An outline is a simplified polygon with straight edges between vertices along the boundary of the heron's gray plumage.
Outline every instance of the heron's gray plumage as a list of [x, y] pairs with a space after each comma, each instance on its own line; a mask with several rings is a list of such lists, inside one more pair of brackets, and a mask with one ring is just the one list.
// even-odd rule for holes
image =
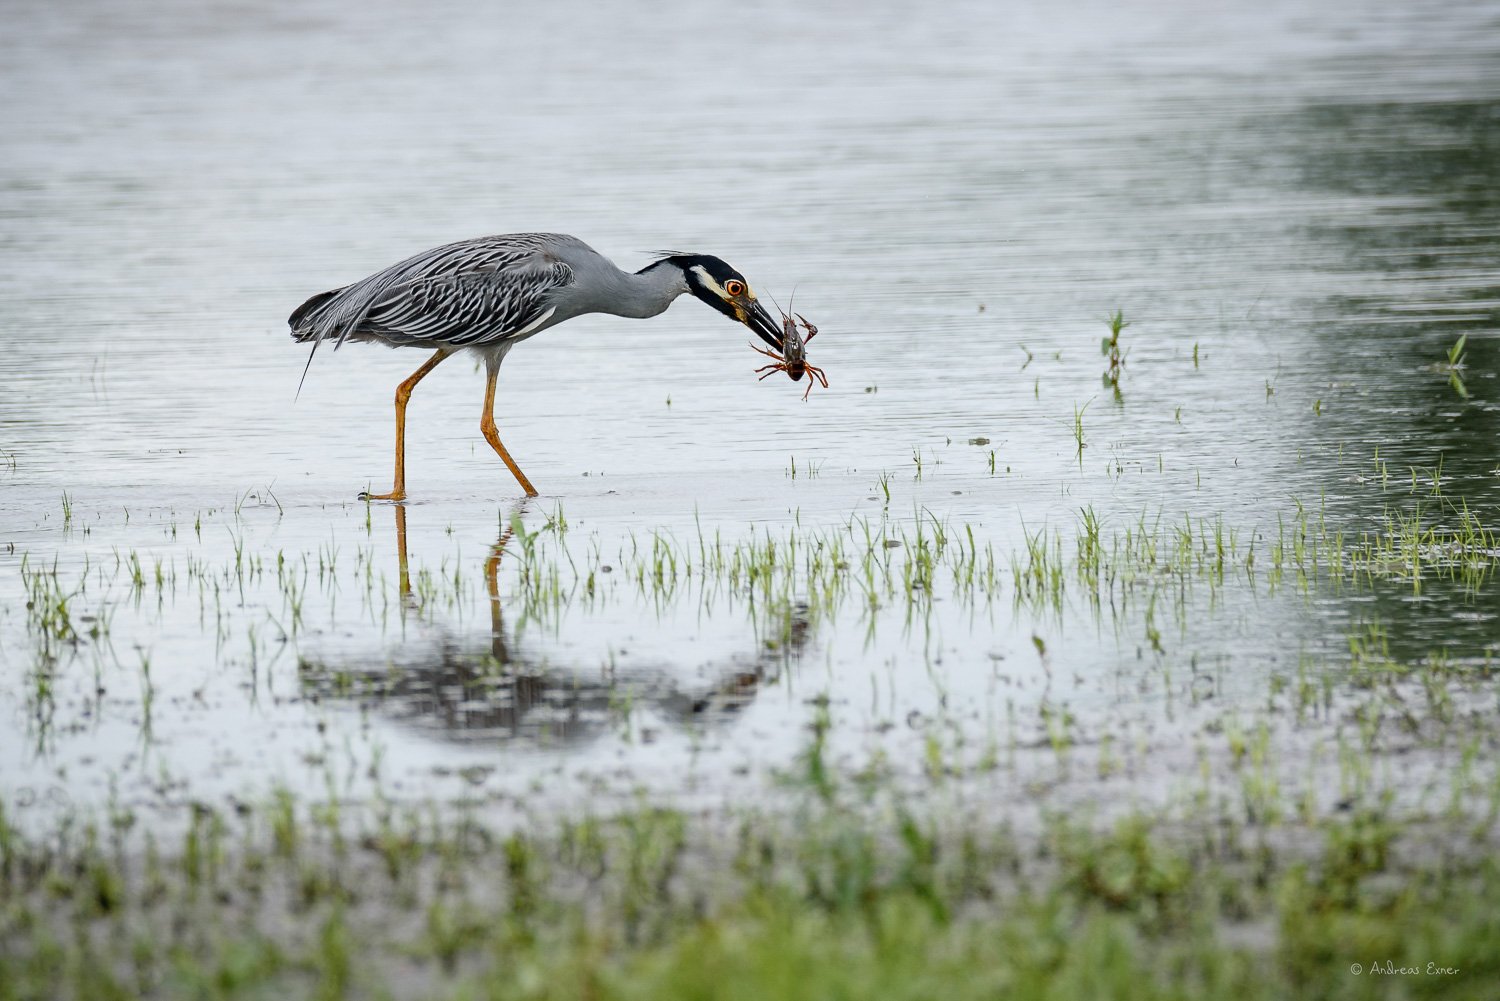
[[641, 318], [658, 314], [688, 288], [680, 269], [650, 267], [637, 274], [625, 272], [577, 238], [565, 234], [519, 233], [466, 240], [427, 250], [353, 284], [309, 299], [290, 318], [293, 338], [300, 342], [376, 341], [390, 345], [488, 349], [490, 354], [501, 354], [514, 343], [575, 316], [594, 311]]
[[770, 346], [780, 349], [784, 335], [753, 294], [743, 276], [717, 257], [697, 254], [671, 254], [632, 274], [623, 271], [575, 237], [549, 233], [521, 233], [466, 240], [424, 251], [353, 284], [311, 296], [288, 318], [294, 340], [313, 343], [303, 380], [320, 343], [333, 338], [336, 347], [347, 340], [373, 341], [393, 346], [422, 346], [434, 351], [427, 361], [396, 388], [396, 480], [391, 493], [361, 495], [368, 499], [405, 500], [404, 432], [406, 406], [414, 386], [453, 352], [467, 349], [480, 353], [486, 364], [486, 390], [481, 432], [530, 497], [537, 493], [500, 441], [493, 417], [497, 372], [508, 350], [517, 342], [574, 317], [596, 312], [643, 319], [663, 312], [679, 295], [689, 292], [725, 316], [747, 326]]

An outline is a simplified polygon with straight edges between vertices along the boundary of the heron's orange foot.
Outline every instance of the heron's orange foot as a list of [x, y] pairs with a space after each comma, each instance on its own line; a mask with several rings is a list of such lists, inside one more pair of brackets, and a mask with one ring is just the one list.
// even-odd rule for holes
[[399, 502], [407, 499], [404, 490], [397, 490], [384, 494], [375, 494], [367, 492], [360, 492], [358, 499], [362, 501], [372, 501], [383, 500]]

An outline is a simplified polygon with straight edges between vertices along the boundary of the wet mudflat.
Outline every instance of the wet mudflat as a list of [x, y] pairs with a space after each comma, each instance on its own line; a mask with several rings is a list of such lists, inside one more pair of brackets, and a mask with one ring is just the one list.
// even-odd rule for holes
[[[778, 56], [775, 73], [695, 47], [660, 49], [662, 32], [717, 31], [712, 7], [622, 19], [556, 15], [435, 32], [406, 11], [201, 14], [164, 4], [137, 19], [26, 9], [4, 81], [29, 99], [7, 109], [0, 356], [0, 798], [11, 899], [4, 973], [26, 993], [66, 953], [75, 993], [263, 990], [268, 983], [337, 992], [577, 994], [558, 968], [595, 969], [598, 994], [690, 992], [712, 957], [765, 997], [789, 954], [835, 979], [798, 990], [860, 990], [836, 977], [880, 965], [886, 989], [938, 966], [976, 990], [1078, 990], [1074, 972], [1181, 993], [1381, 996], [1391, 982], [1348, 974], [1372, 955], [1468, 969], [1405, 982], [1410, 993], [1485, 995], [1496, 974], [1477, 966], [1494, 848], [1500, 400], [1497, 396], [1500, 84], [1493, 10], [1249, 9], [1193, 19], [1072, 7], [1047, 20], [969, 10], [968, 28], [766, 9], [743, 31]], [[654, 321], [585, 317], [518, 347], [502, 368], [497, 419], [507, 445], [543, 495], [527, 502], [477, 433], [483, 377], [460, 359], [423, 381], [408, 412], [408, 505], [362, 504], [357, 493], [389, 486], [393, 388], [423, 357], [359, 346], [318, 354], [305, 387], [283, 318], [302, 299], [444, 240], [525, 228], [571, 231], [630, 268], [659, 248], [717, 253], [820, 327], [809, 353], [831, 386], [757, 379], [746, 332], [686, 299]], [[218, 931], [185, 936], [168, 919], [199, 907]], [[382, 941], [402, 946], [377, 975], [355, 972]], [[1030, 943], [998, 959], [979, 944], [997, 938]], [[919, 942], [903, 967], [882, 943]], [[495, 987], [493, 965], [534, 971]], [[658, 100], [701, 85], [713, 100]], [[110, 944], [77, 951], [78, 927]]]

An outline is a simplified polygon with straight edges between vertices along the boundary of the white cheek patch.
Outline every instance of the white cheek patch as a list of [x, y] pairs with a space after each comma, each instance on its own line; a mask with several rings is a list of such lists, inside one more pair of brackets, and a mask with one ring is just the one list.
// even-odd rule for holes
[[[736, 298], [707, 273], [703, 266], [696, 266], [691, 269], [696, 273], [705, 285], [721, 297], [727, 300]], [[742, 282], [744, 289], [741, 295], [751, 301], [755, 301], [756, 297], [747, 284]]]
[[692, 269], [698, 276], [705, 286], [710, 289], [721, 298], [728, 300], [730, 297], [725, 289], [714, 280], [702, 266], [694, 266]]
[[[710, 289], [732, 309], [737, 319], [741, 322], [749, 323], [748, 314], [742, 305], [722, 286], [701, 266], [694, 266], [691, 270], [695, 272], [706, 287]], [[754, 302], [754, 298], [747, 285], [743, 294]]]

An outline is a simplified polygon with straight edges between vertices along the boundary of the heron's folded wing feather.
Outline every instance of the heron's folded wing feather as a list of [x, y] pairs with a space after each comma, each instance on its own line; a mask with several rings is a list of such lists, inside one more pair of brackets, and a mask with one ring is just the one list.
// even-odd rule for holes
[[497, 259], [493, 256], [443, 263], [457, 266], [388, 286], [371, 305], [362, 323], [374, 331], [410, 343], [430, 342], [458, 346], [481, 346], [502, 343], [533, 325], [551, 307], [551, 293], [572, 283], [573, 271], [567, 264], [535, 251]]

